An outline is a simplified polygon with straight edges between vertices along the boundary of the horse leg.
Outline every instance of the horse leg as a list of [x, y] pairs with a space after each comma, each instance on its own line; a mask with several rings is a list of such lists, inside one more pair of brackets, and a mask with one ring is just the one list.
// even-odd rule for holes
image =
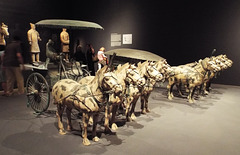
[[176, 84], [177, 90], [180, 96], [183, 97], [181, 90], [181, 82], [180, 84]]
[[190, 90], [188, 100], [189, 98], [189, 103], [194, 103], [194, 99], [193, 98], [194, 92], [196, 88], [197, 87], [190, 87], [189, 90]]
[[105, 109], [105, 120], [104, 125], [105, 129], [105, 133], [110, 133], [111, 131], [109, 127], [109, 120], [110, 116], [109, 112], [109, 108], [106, 104]]
[[150, 95], [150, 92], [146, 94], [148, 95], [145, 96], [145, 108], [147, 113], [151, 112], [150, 111], [148, 104], [148, 100]]
[[172, 80], [170, 78], [169, 83], [167, 86], [168, 92], [168, 99], [171, 100], [172, 100], [174, 96], [173, 95], [172, 88], [173, 90], [174, 83], [170, 81]]
[[83, 115], [82, 121], [83, 123], [83, 129], [82, 133], [83, 141], [83, 145], [85, 145], [86, 146], [91, 144], [88, 138], [87, 137], [87, 130], [89, 118], [89, 114], [84, 112]]
[[63, 135], [67, 133], [65, 131], [64, 128], [62, 121], [62, 115], [64, 111], [65, 107], [65, 105], [59, 104], [57, 104], [57, 110], [56, 115], [58, 119], [59, 134]]
[[96, 132], [97, 122], [99, 114], [97, 113], [95, 114], [93, 114], [93, 122], [92, 135], [93, 138], [91, 139], [95, 142], [99, 141], [99, 138], [96, 136]]
[[203, 87], [204, 95], [208, 95], [209, 93], [207, 90], [207, 82], [204, 82]]
[[68, 120], [67, 121], [67, 126], [68, 124], [67, 129], [68, 131], [72, 131], [73, 129], [71, 120], [71, 116], [72, 108], [68, 108], [67, 106], [66, 111]]
[[131, 121], [130, 116], [130, 106], [131, 106], [133, 101], [133, 97], [127, 97], [126, 100], [127, 104], [126, 102], [126, 109], [125, 114], [127, 121]]
[[117, 111], [119, 107], [118, 103], [117, 105], [111, 105], [113, 106], [112, 109], [112, 116], [110, 124], [111, 124], [111, 129], [113, 130], [117, 130], [118, 128], [118, 127], [115, 122], [115, 119]]
[[89, 118], [89, 124], [92, 125], [93, 125], [93, 118], [92, 114]]
[[137, 98], [133, 98], [135, 99], [133, 100], [131, 108], [130, 113], [131, 120], [135, 120], [136, 118], [135, 113], [134, 115], [135, 110], [136, 102], [137, 104], [138, 96]]
[[145, 103], [145, 97], [146, 97], [143, 93], [140, 97], [141, 101], [141, 112], [142, 114], [146, 114]]

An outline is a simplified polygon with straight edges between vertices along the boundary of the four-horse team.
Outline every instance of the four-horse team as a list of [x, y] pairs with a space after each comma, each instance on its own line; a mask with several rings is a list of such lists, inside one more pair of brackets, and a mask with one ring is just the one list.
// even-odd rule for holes
[[[90, 145], [90, 142], [87, 137], [87, 127], [91, 124], [93, 128], [92, 131], [92, 141], [98, 141], [99, 139], [96, 135], [96, 129], [98, 117], [101, 111], [105, 111], [104, 120], [105, 132], [109, 132], [118, 128], [114, 121], [115, 121], [115, 117], [119, 108], [123, 109], [127, 121], [131, 121], [136, 119], [134, 112], [136, 104], [139, 98], [141, 103], [141, 113], [144, 114], [150, 111], [148, 104], [149, 97], [155, 86], [156, 82], [168, 80], [167, 91], [168, 91], [167, 96], [169, 100], [173, 100], [173, 87], [175, 84], [180, 95], [182, 95], [182, 91], [188, 94], [188, 101], [191, 105], [194, 101], [194, 95], [208, 94], [209, 89], [209, 84], [214, 77], [220, 72], [232, 66], [233, 62], [225, 55], [218, 55], [201, 59], [197, 62], [187, 64], [178, 66], [170, 66], [165, 59], [154, 62], [150, 61], [140, 62], [136, 65], [127, 63], [118, 65], [114, 71], [111, 67], [105, 66], [97, 72], [96, 76], [90, 76], [82, 78], [81, 80], [77, 82], [70, 79], [59, 80], [53, 87], [52, 91], [53, 101], [57, 106], [57, 113], [59, 134], [65, 134], [66, 132], [63, 126], [62, 119], [62, 115], [65, 109], [68, 117], [67, 126], [67, 130], [71, 131], [73, 129], [71, 123], [71, 113], [72, 109], [77, 109], [82, 115], [82, 119], [83, 127], [82, 131], [83, 143], [85, 145]], [[198, 89], [198, 93], [194, 92]]]

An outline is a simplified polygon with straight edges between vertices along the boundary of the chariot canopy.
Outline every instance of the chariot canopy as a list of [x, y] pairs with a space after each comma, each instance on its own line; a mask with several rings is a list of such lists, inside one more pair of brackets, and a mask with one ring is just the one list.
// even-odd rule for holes
[[143, 60], [158, 61], [163, 59], [165, 59], [160, 56], [150, 52], [142, 50], [126, 48], [118, 48], [120, 49], [116, 49], [110, 50], [104, 53], [107, 55], [111, 55], [110, 56], [114, 54], [115, 52], [117, 57], [123, 57], [133, 59]]
[[34, 24], [38, 27], [55, 28], [59, 28], [76, 29], [80, 29], [78, 30], [85, 29], [96, 29], [103, 30], [104, 28], [98, 24], [93, 22], [84, 21], [76, 20], [57, 19], [48, 19], [39, 21], [38, 22]]

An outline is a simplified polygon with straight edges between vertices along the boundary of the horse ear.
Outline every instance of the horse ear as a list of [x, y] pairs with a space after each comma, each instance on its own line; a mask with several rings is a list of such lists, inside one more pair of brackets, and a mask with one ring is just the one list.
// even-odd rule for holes
[[104, 68], [104, 73], [108, 72], [109, 70], [109, 66], [107, 65], [103, 67], [107, 68], [105, 70]]

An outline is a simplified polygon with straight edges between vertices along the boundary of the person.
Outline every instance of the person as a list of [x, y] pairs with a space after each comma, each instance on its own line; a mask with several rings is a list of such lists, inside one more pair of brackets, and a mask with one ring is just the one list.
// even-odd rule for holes
[[19, 94], [24, 94], [24, 80], [20, 66], [20, 64], [22, 65], [22, 69], [24, 69], [22, 54], [20, 38], [18, 36], [14, 36], [13, 39], [13, 41], [6, 46], [5, 51], [3, 55], [3, 66], [5, 69], [6, 73], [6, 77], [7, 87], [6, 96], [10, 96], [13, 94], [13, 90], [15, 81], [17, 81], [18, 93]]
[[76, 46], [76, 50], [74, 54], [74, 59], [79, 62], [81, 63], [79, 64], [86, 64], [86, 57], [84, 56], [86, 56], [82, 49], [83, 49], [81, 43], [80, 45], [80, 41], [78, 41], [78, 45]]
[[65, 53], [65, 60], [68, 61], [69, 61], [69, 46], [70, 42], [69, 35], [66, 28], [63, 28], [61, 33], [60, 34], [61, 46], [61, 50], [64, 55]]
[[1, 24], [0, 33], [0, 80], [1, 86], [3, 90], [3, 95], [6, 95], [6, 82], [5, 73], [5, 69], [2, 65], [3, 58], [2, 56], [4, 52], [6, 45], [5, 37], [8, 37], [9, 36], [8, 27], [8, 26], [3, 23]]
[[94, 63], [98, 61], [97, 55], [95, 53], [93, 46], [91, 44], [87, 44], [86, 59], [88, 67], [89, 70], [92, 76], [95, 76], [95, 72]]
[[31, 29], [27, 32], [29, 44], [30, 44], [30, 49], [32, 60], [33, 65], [38, 65], [39, 61], [40, 63], [39, 59], [40, 47], [39, 49], [38, 41], [41, 41], [41, 39], [38, 32], [37, 32], [35, 28], [35, 24], [31, 23], [30, 22]]
[[3, 57], [2, 56], [4, 52], [5, 51], [0, 51], [0, 79], [1, 87], [3, 91], [3, 95], [5, 96], [7, 92], [6, 91], [6, 82], [5, 73], [5, 69], [2, 65]]
[[104, 54], [105, 50], [105, 48], [103, 47], [101, 47], [98, 52], [97, 57], [98, 55], [98, 70], [102, 68], [104, 66], [108, 64], [108, 59], [106, 55]]

